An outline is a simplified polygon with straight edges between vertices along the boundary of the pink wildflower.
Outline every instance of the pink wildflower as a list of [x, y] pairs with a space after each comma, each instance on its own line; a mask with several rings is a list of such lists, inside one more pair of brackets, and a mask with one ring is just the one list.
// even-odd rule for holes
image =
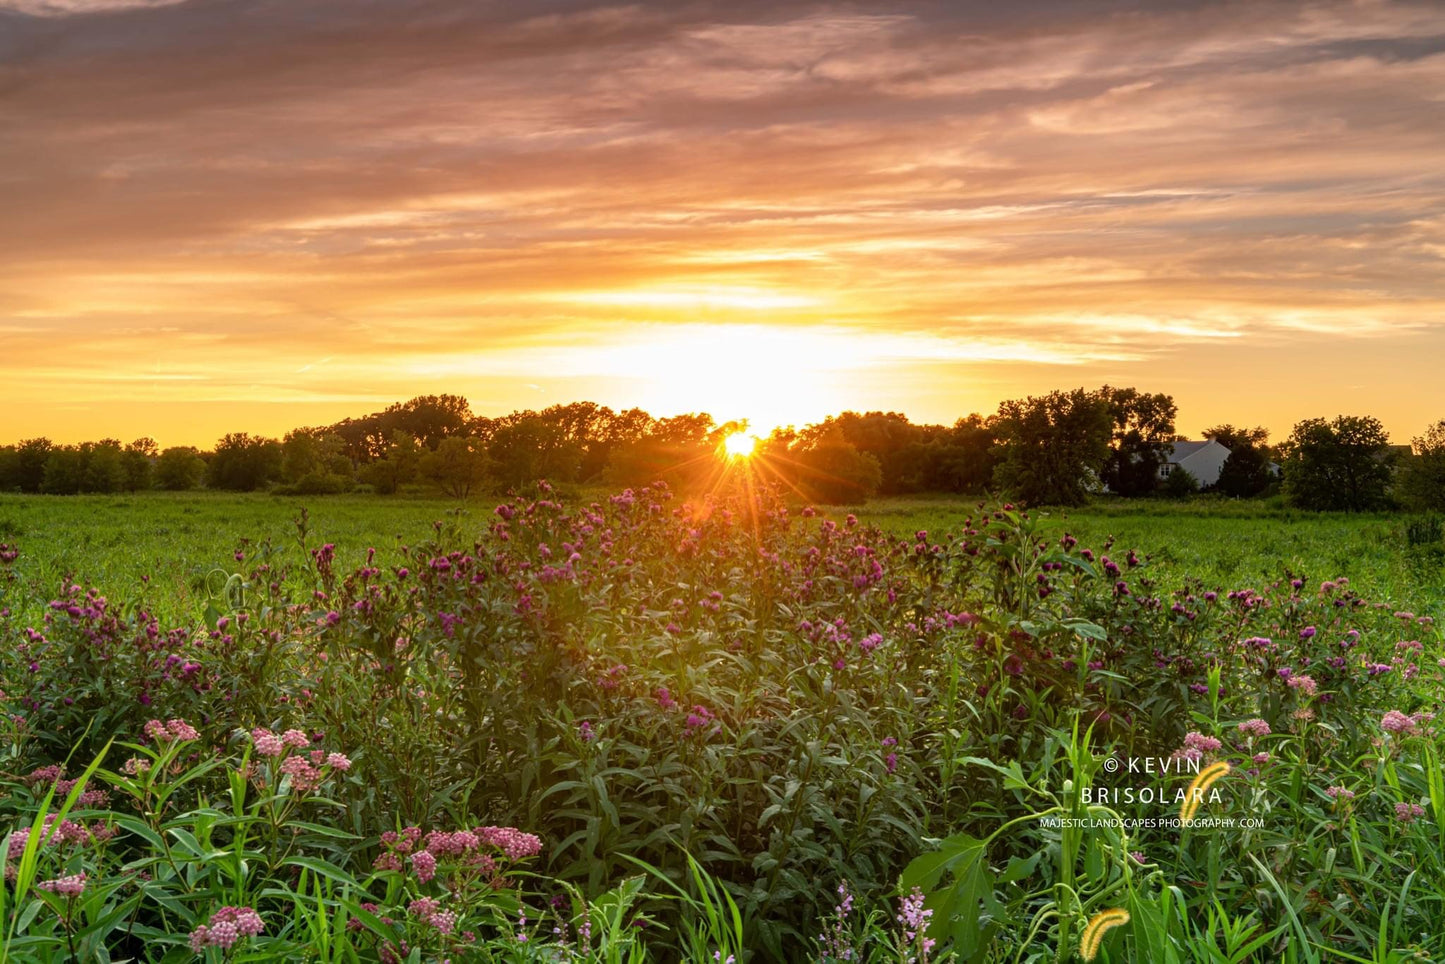
[[54, 893], [60, 896], [72, 899], [80, 896], [84, 891], [88, 876], [83, 872], [80, 873], [42, 882], [36, 885], [37, 889]]
[[1238, 729], [1241, 734], [1247, 737], [1261, 737], [1269, 735], [1272, 731], [1269, 725], [1265, 720], [1258, 718], [1254, 718], [1243, 722], [1238, 725]]
[[418, 881], [424, 884], [429, 882], [435, 877], [437, 861], [434, 855], [425, 850], [412, 854], [411, 861]]
[[1413, 735], [1417, 730], [1417, 721], [1412, 717], [1397, 710], [1389, 710], [1381, 720], [1381, 727], [1387, 732], [1398, 735]]
[[258, 728], [251, 731], [251, 737], [257, 753], [266, 757], [273, 757], [280, 756], [284, 751], [285, 747], [282, 739], [267, 729]]

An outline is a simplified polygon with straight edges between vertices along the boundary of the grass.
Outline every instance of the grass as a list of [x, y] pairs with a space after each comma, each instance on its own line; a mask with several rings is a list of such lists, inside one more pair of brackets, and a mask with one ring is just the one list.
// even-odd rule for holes
[[[355, 561], [371, 546], [386, 560], [388, 550], [430, 537], [433, 523], [463, 512], [479, 530], [488, 522], [492, 500], [478, 497], [463, 505], [437, 498], [357, 496], [282, 497], [260, 494], [154, 492], [119, 496], [0, 496], [0, 541], [19, 544], [23, 552], [16, 571], [30, 587], [52, 593], [65, 575], [114, 593], [133, 590], [147, 574], [152, 581], [146, 596], [160, 613], [177, 616], [198, 611], [204, 602], [206, 573], [230, 563], [240, 540], [294, 542], [303, 507], [308, 515], [312, 543], [335, 542], [340, 560]], [[1102, 547], [1111, 536], [1120, 554], [1132, 548], [1150, 556], [1159, 580], [1171, 584], [1193, 575], [1211, 586], [1232, 588], [1275, 580], [1286, 570], [1315, 580], [1347, 576], [1363, 593], [1445, 618], [1445, 569], [1439, 554], [1407, 551], [1406, 516], [1385, 514], [1354, 515], [1300, 512], [1277, 501], [1241, 502], [1201, 499], [1186, 502], [1103, 500], [1084, 508], [1044, 510], [1057, 532], [1069, 531], [1087, 546]], [[860, 519], [902, 536], [923, 528], [937, 534], [956, 529], [978, 504], [973, 498], [932, 495], [876, 499], [851, 509]]]
[[[1042, 510], [1056, 533], [1070, 532], [1084, 545], [1098, 549], [1113, 537], [1118, 556], [1132, 548], [1149, 557], [1161, 582], [1174, 585], [1187, 576], [1197, 577], [1212, 588], [1262, 587], [1289, 572], [1315, 581], [1345, 576], [1366, 596], [1391, 599], [1424, 615], [1445, 616], [1445, 560], [1439, 546], [1432, 551], [1410, 548], [1405, 532], [1410, 516], [1394, 514], [1311, 513], [1293, 509], [1276, 500], [1245, 502], [1202, 499], [1186, 501], [1102, 500], [1083, 508]], [[976, 508], [977, 501], [930, 496], [878, 499], [852, 510], [864, 520], [901, 535], [924, 528], [935, 534], [953, 530]]]

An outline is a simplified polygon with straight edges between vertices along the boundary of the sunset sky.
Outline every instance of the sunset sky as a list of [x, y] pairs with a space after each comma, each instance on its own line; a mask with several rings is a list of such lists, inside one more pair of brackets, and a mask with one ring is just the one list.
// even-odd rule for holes
[[65, 441], [114, 436], [210, 446], [226, 430], [279, 434], [435, 391], [466, 395], [479, 415], [577, 400], [799, 425], [845, 408], [894, 410], [942, 423], [1026, 393], [1112, 382], [1175, 395], [1186, 434], [1220, 421], [1268, 425], [1278, 440], [1302, 417], [1373, 413], [1401, 443], [1445, 415], [1445, 13], [1440, 3], [756, 3], [743, 0], [617, 4], [371, 0], [0, 0], [0, 444], [41, 433]]

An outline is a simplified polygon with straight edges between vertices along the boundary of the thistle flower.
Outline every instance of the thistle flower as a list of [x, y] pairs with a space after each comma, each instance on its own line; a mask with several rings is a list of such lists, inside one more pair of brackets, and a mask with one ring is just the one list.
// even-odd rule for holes
[[1080, 938], [1079, 952], [1084, 961], [1093, 961], [1097, 955], [1105, 935], [1110, 929], [1129, 923], [1130, 914], [1122, 908], [1111, 908], [1103, 911], [1093, 916], [1084, 929]]
[[1221, 760], [1201, 770], [1190, 784], [1180, 810], [1180, 821], [1186, 825], [1192, 823], [1206, 793], [1215, 782], [1229, 772], [1231, 768], [1229, 762]]

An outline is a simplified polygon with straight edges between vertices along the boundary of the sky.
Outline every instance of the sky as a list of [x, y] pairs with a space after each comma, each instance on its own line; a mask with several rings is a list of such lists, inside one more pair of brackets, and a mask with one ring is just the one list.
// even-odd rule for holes
[[487, 416], [582, 399], [665, 414], [702, 410], [765, 430], [847, 409], [903, 411], [917, 421], [948, 423], [1010, 397], [1105, 383], [1173, 394], [1185, 435], [1219, 422], [1268, 426], [1279, 440], [1303, 417], [1372, 414], [1402, 443], [1445, 413], [1445, 9], [1437, 3], [1031, 3], [451, 2], [445, 0], [0, 0], [0, 443], [42, 434], [61, 441], [149, 435], [163, 444], [210, 444], [228, 430], [270, 434], [367, 413], [418, 394], [460, 393]]

